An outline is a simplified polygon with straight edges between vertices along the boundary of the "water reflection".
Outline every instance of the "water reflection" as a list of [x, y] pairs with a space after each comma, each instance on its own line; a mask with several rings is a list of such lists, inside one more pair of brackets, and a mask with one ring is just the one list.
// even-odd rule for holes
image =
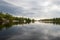
[[58, 25], [60, 25], [60, 22], [48, 21], [38, 21], [44, 23], [48, 23]]
[[[29, 23], [24, 23], [25, 25], [22, 25], [23, 23], [21, 24], [17, 23], [19, 24], [18, 26], [16, 23], [12, 23], [9, 28], [6, 29], [8, 30], [2, 29], [4, 30], [0, 30], [0, 40], [60, 40], [60, 25], [47, 25], [49, 24], [45, 25], [46, 24], [40, 23], [38, 21], [38, 25], [37, 23], [33, 23], [27, 24]], [[10, 25], [8, 24], [10, 23], [6, 24], [6, 25]], [[5, 28], [5, 27], [4, 26], [4, 28]]]
[[[13, 23], [0, 23], [0, 30], [2, 30], [4, 28], [7, 29], [13, 26], [13, 25], [18, 25], [19, 24], [19, 25], [23, 25], [23, 24], [30, 24], [31, 22], [13, 22]], [[33, 23], [33, 22], [32, 22]]]

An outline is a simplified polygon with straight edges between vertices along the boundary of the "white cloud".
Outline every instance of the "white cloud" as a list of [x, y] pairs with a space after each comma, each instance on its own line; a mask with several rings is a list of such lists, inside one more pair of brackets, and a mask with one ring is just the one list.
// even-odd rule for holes
[[[25, 10], [24, 11], [23, 13], [27, 15], [26, 16], [32, 17], [36, 16], [34, 17], [40, 17], [38, 18], [42, 17], [41, 18], [45, 17], [45, 18], [58, 17], [56, 15], [54, 17], [54, 11], [58, 10], [59, 12], [60, 8], [60, 5], [58, 5], [60, 1], [58, 0], [3, 0], [14, 5], [19, 6], [17, 7], [21, 7]], [[59, 17], [60, 17], [59, 15], [58, 18]], [[52, 12], [53, 12], [53, 13], [52, 14]], [[60, 14], [57, 14], [58, 15]]]

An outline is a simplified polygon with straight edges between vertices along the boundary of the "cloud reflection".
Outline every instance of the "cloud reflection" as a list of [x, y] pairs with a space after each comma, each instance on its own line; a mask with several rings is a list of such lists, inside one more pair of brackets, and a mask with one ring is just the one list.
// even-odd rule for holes
[[[60, 29], [60, 27], [56, 25], [44, 25], [44, 26], [40, 24], [33, 24], [33, 25], [31, 24], [30, 25], [24, 25], [23, 27], [18, 26], [18, 29], [20, 29], [21, 28], [21, 30], [17, 32], [17, 34], [14, 35], [11, 38], [8, 38], [8, 40], [60, 40], [60, 31], [58, 31], [58, 29]], [[22, 34], [19, 34], [19, 33], [22, 33]], [[57, 30], [57, 31], [54, 31]], [[57, 27], [56, 27], [57, 26]], [[55, 28], [56, 28], [56, 29]]]

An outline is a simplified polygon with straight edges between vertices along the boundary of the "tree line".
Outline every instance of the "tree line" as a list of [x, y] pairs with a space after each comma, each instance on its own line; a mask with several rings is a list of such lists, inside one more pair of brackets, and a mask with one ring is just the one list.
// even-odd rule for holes
[[56, 24], [60, 24], [60, 18], [54, 18], [50, 19], [44, 19], [38, 20], [43, 22], [46, 23], [51, 23]]
[[29, 22], [34, 22], [34, 19], [27, 18], [23, 17], [16, 17], [8, 13], [6, 13], [0, 12], [0, 22], [18, 22], [22, 23], [26, 22], [31, 23]]

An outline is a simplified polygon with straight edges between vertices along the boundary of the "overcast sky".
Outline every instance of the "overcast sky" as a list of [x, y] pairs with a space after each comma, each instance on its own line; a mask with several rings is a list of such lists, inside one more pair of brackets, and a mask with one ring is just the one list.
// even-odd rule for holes
[[19, 16], [23, 16], [28, 17], [40, 19], [38, 18], [47, 18], [60, 17], [60, 0], [0, 0], [0, 11], [11, 13], [12, 15]]

